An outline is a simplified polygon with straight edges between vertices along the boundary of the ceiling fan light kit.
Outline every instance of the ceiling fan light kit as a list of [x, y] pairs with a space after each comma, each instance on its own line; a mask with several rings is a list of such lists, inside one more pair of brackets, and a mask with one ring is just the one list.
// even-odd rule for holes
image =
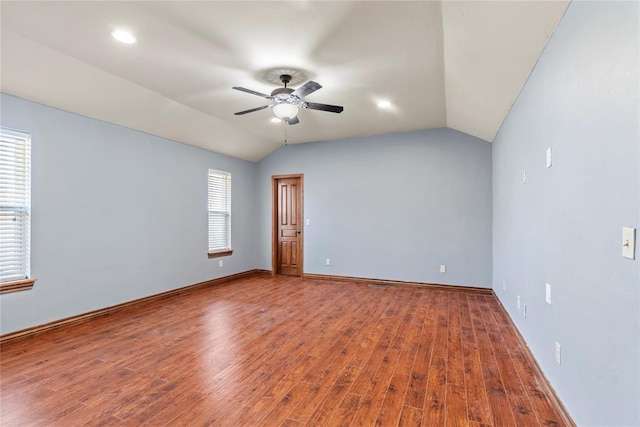
[[280, 119], [287, 121], [297, 116], [299, 110], [298, 106], [292, 104], [286, 103], [280, 103], [273, 106], [272, 110], [275, 116]]
[[343, 111], [343, 107], [339, 106], [324, 104], [305, 102], [304, 97], [323, 87], [320, 84], [313, 81], [309, 81], [295, 90], [287, 87], [292, 78], [290, 74], [279, 75], [284, 87], [274, 89], [269, 96], [265, 94], [241, 87], [233, 87], [233, 89], [260, 96], [273, 102], [267, 105], [235, 113], [235, 115], [241, 115], [267, 108], [271, 108], [275, 116], [291, 125], [299, 123], [297, 115], [300, 108], [310, 109], [340, 113]]

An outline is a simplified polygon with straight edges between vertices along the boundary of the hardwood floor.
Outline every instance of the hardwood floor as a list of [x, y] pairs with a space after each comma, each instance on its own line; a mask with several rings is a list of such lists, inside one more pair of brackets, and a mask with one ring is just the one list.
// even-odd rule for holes
[[7, 426], [147, 425], [294, 426], [514, 426], [567, 425], [513, 330], [502, 308], [493, 296], [452, 291], [400, 287], [374, 288], [361, 284], [265, 275], [259, 275], [212, 287], [199, 289], [75, 325], [1, 345], [0, 425]]

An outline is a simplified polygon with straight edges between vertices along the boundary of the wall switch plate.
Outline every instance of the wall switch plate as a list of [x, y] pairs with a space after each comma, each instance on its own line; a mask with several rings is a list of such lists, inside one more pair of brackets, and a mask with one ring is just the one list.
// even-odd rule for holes
[[523, 316], [526, 320], [527, 314], [527, 309], [526, 304], [523, 304]]
[[440, 265], [440, 273], [446, 273], [446, 265]]
[[223, 267], [223, 260], [219, 260], [219, 267]]
[[636, 229], [629, 227], [623, 227], [622, 238], [622, 256], [629, 259], [635, 259], [635, 245], [636, 247], [635, 241]]
[[557, 341], [555, 344], [555, 359], [558, 365], [561, 365], [561, 346]]
[[552, 166], [552, 148], [550, 147], [548, 147], [546, 151], [546, 167], [549, 168]]
[[306, 225], [309, 226], [310, 224], [310, 220], [308, 217], [306, 220]]
[[506, 281], [503, 280], [502, 285], [502, 289], [505, 290], [506, 290]]
[[521, 309], [520, 296], [517, 296], [517, 307], [519, 311]]
[[526, 170], [523, 170], [522, 173], [522, 177], [523, 183], [526, 183], [527, 181], [527, 177]]
[[330, 266], [331, 265], [331, 261], [330, 258], [326, 258], [325, 263], [326, 266]]
[[548, 283], [546, 283], [545, 288], [545, 300], [547, 304], [551, 304], [551, 285]]

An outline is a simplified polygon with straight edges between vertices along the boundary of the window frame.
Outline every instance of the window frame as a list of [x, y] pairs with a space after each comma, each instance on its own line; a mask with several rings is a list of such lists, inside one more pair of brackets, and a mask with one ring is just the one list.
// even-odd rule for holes
[[[207, 212], [208, 234], [208, 258], [217, 258], [231, 255], [233, 251], [231, 243], [232, 215], [231, 202], [231, 187], [232, 173], [218, 169], [208, 168], [207, 201]], [[226, 216], [226, 241], [227, 245], [225, 247], [215, 248], [211, 247], [212, 232], [211, 217], [213, 212], [220, 216]], [[211, 210], [212, 198], [214, 195], [212, 187], [212, 178], [215, 174], [220, 179], [226, 180], [224, 191], [226, 193], [226, 197], [224, 201], [225, 207], [221, 209]]]
[[[24, 278], [13, 278], [3, 281], [0, 277], [0, 294], [31, 289], [35, 283], [36, 279], [30, 276], [31, 250], [31, 178], [31, 134], [27, 132], [11, 129], [4, 127], [0, 127], [0, 138], [3, 144], [10, 145], [10, 139], [21, 140], [25, 146], [25, 164], [23, 165], [24, 173], [24, 191], [22, 204], [17, 200], [14, 202], [4, 205], [0, 204], [0, 211], [11, 212], [22, 211], [25, 219], [24, 233], [22, 237], [25, 241], [23, 252], [20, 255], [25, 258], [24, 269]], [[7, 156], [7, 160], [10, 160], [10, 156]], [[17, 162], [13, 163], [18, 166]]]

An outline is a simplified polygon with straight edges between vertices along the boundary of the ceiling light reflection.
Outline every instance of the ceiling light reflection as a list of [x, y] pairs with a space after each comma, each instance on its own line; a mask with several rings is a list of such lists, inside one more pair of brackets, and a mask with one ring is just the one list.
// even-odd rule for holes
[[128, 44], [132, 44], [136, 42], [136, 38], [130, 32], [125, 30], [120, 29], [118, 30], [114, 30], [111, 34], [113, 38], [123, 43]]

